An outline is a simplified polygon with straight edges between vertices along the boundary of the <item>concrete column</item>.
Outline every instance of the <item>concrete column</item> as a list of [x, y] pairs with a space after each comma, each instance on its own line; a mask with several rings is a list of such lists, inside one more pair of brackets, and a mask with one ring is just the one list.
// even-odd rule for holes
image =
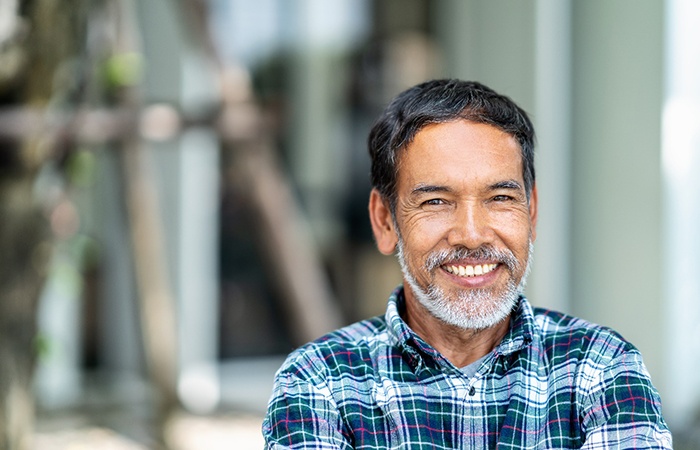
[[700, 240], [698, 233], [700, 218], [700, 99], [700, 47], [696, 44], [700, 39], [700, 30], [696, 24], [700, 14], [700, 5], [692, 0], [673, 0], [667, 3], [666, 30], [666, 81], [663, 117], [663, 146], [662, 159], [663, 181], [663, 230], [664, 248], [661, 274], [663, 278], [663, 305], [667, 333], [664, 340], [664, 409], [669, 424], [677, 429], [697, 427], [700, 403], [700, 362], [697, 357], [700, 352]]
[[571, 206], [571, 48], [571, 0], [536, 0], [535, 51], [535, 105], [532, 116], [537, 131], [536, 158], [536, 174], [540, 205], [533, 270], [528, 282], [527, 295], [537, 305], [565, 312], [571, 312], [570, 272]]
[[189, 130], [183, 137], [180, 150], [179, 185], [179, 219], [180, 227], [177, 239], [181, 254], [177, 262], [176, 290], [180, 299], [179, 318], [180, 368], [179, 393], [185, 405], [198, 412], [209, 412], [216, 407], [220, 396], [218, 362], [219, 299], [218, 266], [219, 241], [218, 237], [219, 209], [219, 151], [217, 138], [210, 129]]
[[652, 0], [593, 0], [573, 3], [573, 132], [572, 249], [572, 310], [578, 316], [614, 328], [640, 348], [656, 384], [663, 389], [663, 345], [665, 329], [661, 279], [663, 271], [661, 240], [661, 191], [660, 164], [663, 45], [663, 3]]
[[140, 374], [142, 369], [143, 353], [140, 341], [140, 329], [137, 321], [138, 313], [135, 279], [130, 252], [131, 245], [129, 235], [126, 207], [123, 196], [123, 180], [121, 176], [119, 157], [112, 149], [106, 148], [98, 153], [98, 175], [97, 192], [94, 208], [95, 214], [99, 219], [96, 224], [96, 236], [100, 246], [100, 271], [102, 278], [101, 292], [98, 298], [100, 355], [100, 361], [107, 372], [118, 376]]

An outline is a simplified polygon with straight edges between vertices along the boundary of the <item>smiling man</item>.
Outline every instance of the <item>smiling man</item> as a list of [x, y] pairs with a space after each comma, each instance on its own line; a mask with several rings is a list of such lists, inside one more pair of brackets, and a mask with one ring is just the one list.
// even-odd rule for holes
[[262, 430], [269, 448], [328, 449], [394, 449], [550, 448], [565, 449], [671, 448], [671, 437], [661, 414], [661, 402], [637, 349], [613, 331], [570, 316], [532, 307], [523, 294], [536, 234], [537, 208], [534, 162], [534, 129], [526, 114], [509, 99], [480, 84], [455, 80], [434, 80], [404, 91], [388, 106], [371, 131], [369, 140], [373, 187], [369, 202], [370, 219], [378, 249], [385, 254], [397, 253], [405, 281], [389, 298], [386, 314], [338, 330], [293, 352], [278, 372]]

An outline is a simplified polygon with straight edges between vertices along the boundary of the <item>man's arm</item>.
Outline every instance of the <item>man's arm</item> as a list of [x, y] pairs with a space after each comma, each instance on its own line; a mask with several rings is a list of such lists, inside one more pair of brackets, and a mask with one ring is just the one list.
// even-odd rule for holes
[[672, 449], [671, 435], [661, 413], [661, 403], [659, 395], [653, 385], [639, 353], [635, 351], [628, 351], [616, 357], [596, 379], [589, 394], [585, 396], [582, 402], [582, 427], [586, 435], [585, 441], [582, 448], [588, 450], [613, 448], [618, 449]]
[[351, 449], [351, 446], [341, 432], [341, 421], [337, 406], [331, 397], [330, 392], [325, 386], [318, 386], [290, 372], [280, 372], [276, 377], [273, 392], [263, 424], [263, 433], [267, 449]]

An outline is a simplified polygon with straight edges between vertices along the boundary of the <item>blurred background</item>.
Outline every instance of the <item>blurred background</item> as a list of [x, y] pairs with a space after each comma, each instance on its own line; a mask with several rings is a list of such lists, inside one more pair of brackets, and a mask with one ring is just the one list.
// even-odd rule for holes
[[401, 279], [396, 261], [375, 251], [366, 211], [369, 188], [368, 129], [390, 98], [411, 85], [437, 76], [478, 80], [513, 98], [530, 113], [538, 132], [537, 163], [540, 209], [534, 268], [526, 291], [533, 304], [560, 310], [611, 327], [639, 347], [663, 400], [677, 448], [700, 448], [700, 237], [700, 82], [700, 5], [690, 0], [240, 0], [3, 0], [0, 6], [0, 448], [261, 448], [260, 426], [275, 371], [291, 349], [336, 327], [383, 312], [389, 292]]

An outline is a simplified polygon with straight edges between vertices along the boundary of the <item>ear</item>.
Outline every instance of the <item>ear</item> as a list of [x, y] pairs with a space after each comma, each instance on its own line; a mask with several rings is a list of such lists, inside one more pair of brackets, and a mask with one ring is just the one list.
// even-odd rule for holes
[[398, 240], [398, 235], [395, 228], [388, 203], [376, 189], [372, 189], [369, 201], [369, 212], [370, 220], [377, 247], [380, 252], [385, 255], [390, 255], [394, 253]]
[[532, 240], [535, 241], [536, 239], [536, 229], [538, 214], [538, 193], [536, 184], [534, 184], [532, 190], [530, 197], [529, 210], [531, 224], [531, 228]]

